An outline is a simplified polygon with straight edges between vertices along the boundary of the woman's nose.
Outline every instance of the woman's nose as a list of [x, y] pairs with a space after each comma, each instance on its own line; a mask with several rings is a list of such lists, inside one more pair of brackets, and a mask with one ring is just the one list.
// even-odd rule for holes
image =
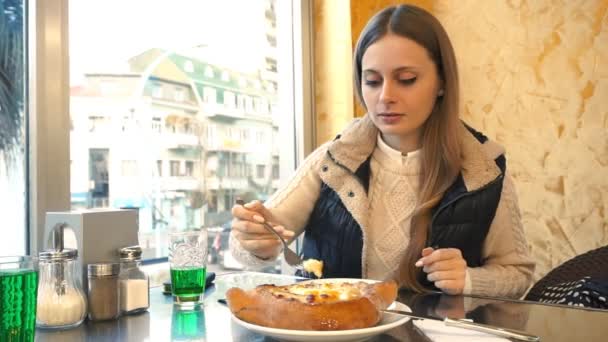
[[395, 91], [394, 85], [391, 84], [391, 82], [384, 82], [384, 83], [381, 90], [380, 97], [380, 101], [384, 103], [389, 103], [394, 102], [395, 98], [394, 90]]

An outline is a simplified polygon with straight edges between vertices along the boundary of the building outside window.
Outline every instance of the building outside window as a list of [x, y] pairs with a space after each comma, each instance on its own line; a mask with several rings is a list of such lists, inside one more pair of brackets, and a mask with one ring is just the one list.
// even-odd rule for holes
[[257, 165], [256, 171], [257, 169], [257, 175], [256, 173], [257, 178], [263, 178], [265, 175], [265, 165]]
[[154, 83], [152, 86], [152, 96], [155, 98], [162, 98], [163, 96], [163, 85], [160, 83]]
[[163, 161], [161, 160], [157, 160], [157, 173], [158, 177], [162, 177], [163, 175]]
[[192, 161], [186, 161], [185, 164], [185, 176], [192, 177], [194, 174], [194, 162]]
[[180, 161], [172, 160], [170, 162], [170, 176], [172, 177], [176, 177], [180, 176]]

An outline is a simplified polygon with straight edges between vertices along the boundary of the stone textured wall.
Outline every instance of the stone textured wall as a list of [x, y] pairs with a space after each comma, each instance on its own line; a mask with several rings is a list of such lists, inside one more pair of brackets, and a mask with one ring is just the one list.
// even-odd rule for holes
[[463, 99], [462, 118], [500, 143], [507, 149], [508, 168], [516, 182], [527, 236], [537, 263], [536, 278], [573, 256], [608, 243], [608, 0], [562, 1], [498, 1], [457, 1], [444, 0], [434, 2], [434, 13], [445, 27], [453, 42], [459, 64]]
[[[444, 25], [453, 42], [458, 59], [462, 90], [462, 118], [507, 148], [508, 168], [517, 186], [524, 223], [531, 249], [538, 263], [535, 279], [539, 278], [552, 268], [575, 255], [608, 243], [608, 0], [533, 0], [454, 1], [448, 0], [410, 1], [434, 13]], [[350, 1], [351, 25], [343, 28], [344, 23], [334, 21], [339, 12], [332, 12], [326, 1], [317, 0], [325, 10], [315, 11], [315, 21], [321, 17], [326, 28], [331, 17], [333, 34], [351, 34], [351, 49], [365, 23], [377, 10], [398, 2], [393, 0]], [[317, 107], [320, 127], [319, 142], [326, 141], [320, 137], [332, 137], [354, 113], [341, 113], [334, 125], [324, 125], [334, 119], [326, 103], [333, 100], [325, 94], [325, 90], [351, 83], [350, 71], [342, 70], [330, 77], [340, 78], [342, 82], [333, 84], [329, 79], [317, 80], [322, 92], [317, 91]], [[336, 44], [344, 57], [344, 47], [347, 42], [343, 40]], [[324, 56], [316, 54], [317, 59], [333, 55], [330, 51], [324, 51]], [[318, 65], [325, 65], [327, 61], [316, 59]], [[324, 30], [318, 30], [316, 36], [324, 35]], [[332, 49], [331, 43], [323, 47]]]

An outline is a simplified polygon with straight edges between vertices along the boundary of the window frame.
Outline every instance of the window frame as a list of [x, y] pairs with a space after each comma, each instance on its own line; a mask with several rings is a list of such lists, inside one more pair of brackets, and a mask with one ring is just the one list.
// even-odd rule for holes
[[[69, 67], [69, 29], [68, 24], [69, 0], [27, 0], [27, 85], [26, 90], [28, 122], [26, 136], [27, 142], [27, 177], [28, 181], [26, 245], [29, 254], [36, 254], [46, 247], [44, 233], [46, 211], [71, 211], [70, 195], [70, 129], [71, 123], [69, 106], [70, 100]], [[280, 171], [284, 183], [300, 163], [314, 148], [315, 135], [313, 65], [313, 0], [281, 0], [276, 3], [278, 13], [291, 13], [291, 30], [282, 30], [277, 33], [283, 40], [292, 42], [290, 48], [280, 50], [279, 60], [291, 60], [294, 69], [292, 73], [284, 73], [279, 76], [279, 97], [289, 100], [282, 100], [276, 113], [294, 113], [293, 119], [286, 115], [279, 115], [279, 141], [294, 140], [293, 144], [281, 144], [279, 153], [282, 157]], [[283, 15], [277, 17], [277, 21], [285, 20]], [[277, 26], [285, 27], [283, 22]]]

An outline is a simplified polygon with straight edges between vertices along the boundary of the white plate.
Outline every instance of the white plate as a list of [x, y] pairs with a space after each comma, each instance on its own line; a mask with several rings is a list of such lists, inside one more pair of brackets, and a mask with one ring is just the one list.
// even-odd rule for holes
[[[365, 340], [373, 336], [380, 334], [407, 322], [411, 318], [394, 314], [390, 314], [384, 313], [379, 323], [374, 327], [359, 329], [331, 331], [319, 331], [297, 330], [270, 328], [245, 322], [232, 315], [232, 320], [239, 325], [254, 332], [281, 340], [306, 342], [317, 341], [358, 341]], [[363, 281], [371, 283], [377, 282], [373, 280], [355, 279], [318, 279], [310, 282], [354, 282]], [[393, 302], [388, 308], [411, 312], [411, 310], [407, 305], [397, 302]]]

